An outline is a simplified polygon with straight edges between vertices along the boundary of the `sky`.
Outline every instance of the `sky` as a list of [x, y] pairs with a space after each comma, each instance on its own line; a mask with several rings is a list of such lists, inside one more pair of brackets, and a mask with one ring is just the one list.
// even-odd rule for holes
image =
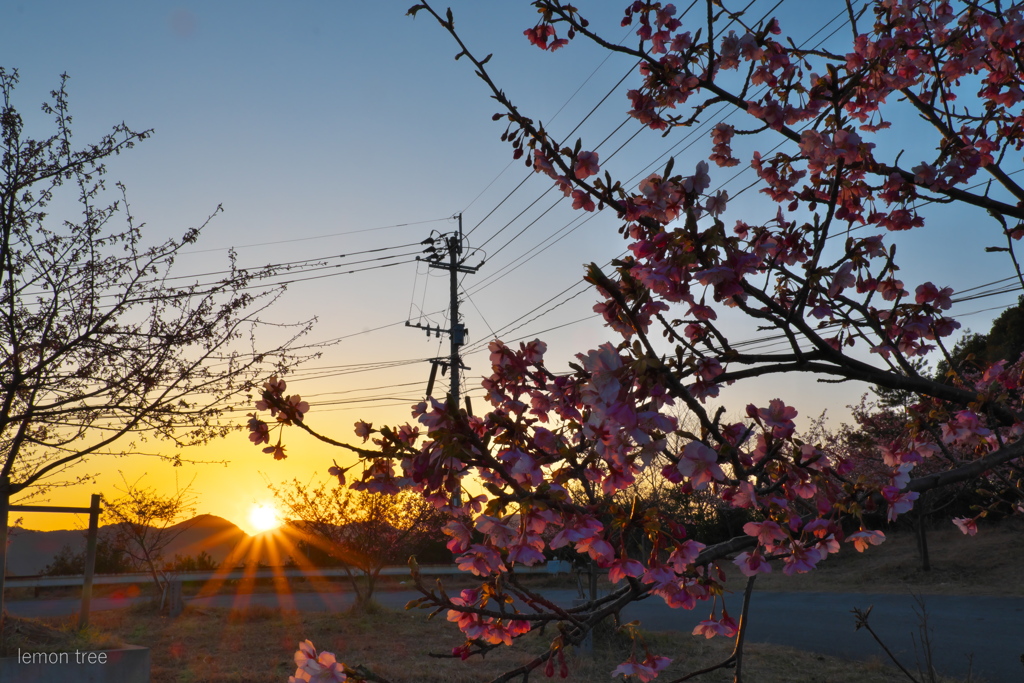
[[[468, 243], [485, 265], [462, 280], [462, 315], [469, 332], [466, 387], [483, 410], [479, 379], [489, 371], [485, 344], [496, 336], [507, 342], [538, 337], [547, 341], [550, 367], [562, 370], [574, 355], [616, 338], [590, 310], [598, 297], [581, 282], [584, 263], [604, 264], [625, 250], [612, 212], [582, 215], [558, 199], [546, 178], [532, 175], [499, 138], [505, 126], [490, 119], [498, 108], [448, 35], [429, 16], [405, 17], [410, 0], [270, 2], [64, 2], [37, 0], [15, 4], [0, 28], [0, 64], [21, 74], [15, 104], [26, 115], [30, 134], [46, 135], [47, 121], [37, 108], [66, 71], [77, 141], [83, 145], [122, 121], [135, 129], [154, 129], [154, 137], [108, 163], [108, 178], [125, 183], [133, 212], [154, 244], [200, 224], [221, 204], [224, 209], [176, 263], [176, 273], [186, 276], [225, 268], [232, 247], [243, 267], [317, 258], [341, 267], [292, 285], [265, 318], [276, 324], [318, 320], [305, 343], [324, 344], [322, 356], [289, 375], [290, 389], [313, 403], [308, 422], [328, 435], [350, 441], [357, 418], [380, 424], [407, 421], [409, 405], [423, 398], [430, 366], [425, 359], [447, 354], [447, 342], [403, 324], [447, 326], [447, 275], [414, 262], [422, 239], [455, 229], [461, 212]], [[666, 139], [627, 120], [625, 92], [638, 78], [629, 60], [578, 40], [555, 55], [532, 48], [522, 34], [537, 16], [527, 2], [451, 2], [458, 31], [478, 56], [494, 53], [488, 66], [493, 78], [525, 115], [543, 121], [552, 133], [599, 151], [603, 168], [633, 185], [675, 154], [680, 173], [707, 156], [711, 145], [706, 130], [674, 132]], [[286, 436], [289, 458], [276, 462], [249, 443], [243, 430], [215, 443], [179, 453], [187, 460], [209, 462], [175, 468], [155, 458], [92, 459], [75, 472], [96, 474], [93, 482], [50, 492], [54, 504], [87, 505], [90, 492], [116, 497], [121, 477], [166, 491], [191, 483], [197, 512], [216, 514], [247, 528], [251, 506], [272, 502], [267, 485], [320, 480], [335, 457], [347, 464], [346, 456], [293, 431]], [[1007, 264], [982, 249], [999, 241], [995, 227], [976, 228], [976, 216], [947, 210], [926, 231], [897, 238], [908, 284], [930, 279], [961, 291], [1009, 275]], [[836, 419], [867, 387], [817, 384], [803, 378], [748, 381], [725, 405], [730, 409], [795, 393], [809, 400], [796, 404], [804, 420], [827, 408]], [[836, 3], [786, 0], [773, 11], [793, 34], [840, 51], [851, 36]], [[731, 192], [730, 219], [775, 210], [745, 187], [755, 179], [749, 168], [712, 170], [713, 184]], [[581, 0], [576, 3], [598, 30], [616, 42], [628, 34], [618, 25], [623, 0]], [[1015, 294], [957, 304], [965, 325], [981, 332]], [[23, 526], [39, 529], [84, 527], [85, 517], [27, 514]], [[740, 321], [726, 323], [737, 339], [758, 339], [768, 334]], [[748, 12], [759, 17], [777, 3], [755, 0]], [[914, 151], [915, 139], [903, 136], [884, 141]], [[268, 343], [281, 332], [267, 329]]]

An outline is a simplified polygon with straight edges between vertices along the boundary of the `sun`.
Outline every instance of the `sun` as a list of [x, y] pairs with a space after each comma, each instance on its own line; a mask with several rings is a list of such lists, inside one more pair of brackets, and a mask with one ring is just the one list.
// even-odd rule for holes
[[249, 513], [249, 525], [258, 533], [274, 529], [280, 526], [282, 522], [279, 512], [272, 506], [264, 504], [254, 504]]

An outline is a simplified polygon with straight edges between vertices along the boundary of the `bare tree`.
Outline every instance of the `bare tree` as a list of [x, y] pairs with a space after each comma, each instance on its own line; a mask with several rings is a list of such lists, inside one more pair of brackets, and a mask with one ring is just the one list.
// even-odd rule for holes
[[[88, 455], [135, 452], [135, 443], [124, 444], [126, 435], [168, 438], [178, 445], [202, 442], [229, 429], [218, 420], [226, 401], [247, 387], [254, 371], [268, 355], [232, 346], [256, 323], [256, 309], [269, 303], [265, 294], [253, 294], [251, 284], [269, 271], [249, 272], [231, 267], [220, 280], [181, 286], [169, 271], [181, 249], [197, 240], [200, 229], [188, 229], [181, 238], [148, 247], [118, 183], [118, 198], [111, 202], [103, 181], [104, 161], [150, 136], [151, 131], [136, 132], [121, 123], [98, 142], [77, 150], [72, 147], [65, 76], [44, 110], [54, 116], [55, 132], [43, 141], [24, 136], [22, 118], [11, 102], [18, 73], [0, 70], [0, 94], [3, 98], [0, 202], [0, 479], [8, 480], [8, 496], [44, 482]], [[76, 194], [80, 212], [78, 220], [51, 221], [46, 211], [58, 193]]]
[[[313, 488], [295, 479], [289, 488], [270, 487], [290, 516], [289, 527], [304, 536], [316, 547], [338, 560], [345, 569], [355, 595], [357, 609], [371, 602], [377, 579], [382, 569], [389, 564], [404, 563], [427, 543], [443, 538], [440, 529], [447, 518], [421, 497], [407, 491], [396, 494], [352, 490], [344, 487], [329, 487], [323, 483]], [[360, 584], [359, 577], [365, 578], [365, 588]]]
[[170, 577], [164, 567], [164, 552], [170, 543], [191, 526], [185, 519], [194, 513], [194, 498], [190, 491], [190, 485], [178, 489], [171, 495], [161, 495], [153, 488], [140, 485], [142, 478], [129, 483], [122, 474], [124, 489], [119, 489], [123, 495], [115, 500], [105, 502], [104, 517], [116, 527], [115, 533], [116, 543], [136, 564], [150, 573], [159, 594], [161, 609], [164, 604]]
[[186, 229], [181, 237], [148, 246], [127, 202], [124, 186], [105, 187], [105, 161], [152, 135], [120, 123], [95, 143], [73, 147], [66, 74], [42, 110], [53, 119], [52, 133], [41, 139], [30, 137], [13, 99], [18, 73], [0, 68], [0, 359], [0, 570], [5, 564], [8, 507], [12, 497], [69, 481], [69, 468], [92, 456], [140, 454], [144, 440], [163, 439], [178, 447], [205, 442], [235, 427], [222, 418], [225, 410], [273, 360], [279, 367], [293, 338], [274, 348], [258, 351], [253, 337], [260, 312], [273, 302], [279, 289], [256, 283], [278, 270], [269, 268], [250, 272], [236, 268], [233, 257], [224, 275], [192, 281], [171, 275], [175, 258], [199, 237], [202, 227]]

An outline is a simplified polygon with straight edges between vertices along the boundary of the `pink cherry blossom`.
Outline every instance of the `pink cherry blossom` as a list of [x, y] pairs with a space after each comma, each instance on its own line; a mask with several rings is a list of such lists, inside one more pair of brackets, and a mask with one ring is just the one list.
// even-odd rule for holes
[[786, 438], [794, 432], [795, 428], [795, 424], [792, 419], [798, 414], [797, 409], [788, 406], [780, 399], [772, 399], [769, 403], [769, 408], [766, 409], [762, 408], [757, 410], [757, 415], [764, 421], [766, 425], [772, 428], [772, 435], [776, 438]]
[[707, 640], [717, 636], [732, 637], [737, 632], [737, 624], [723, 609], [723, 615], [721, 619], [717, 620], [712, 617], [699, 623], [692, 631], [692, 635], [703, 635]]
[[920, 494], [917, 492], [901, 492], [896, 486], [887, 486], [882, 489], [882, 495], [889, 504], [887, 514], [887, 518], [890, 522], [895, 521], [897, 516], [910, 510]]
[[602, 532], [603, 526], [599, 520], [589, 518], [577, 518], [570, 522], [567, 522], [564, 529], [556, 534], [548, 545], [553, 549], [556, 549], [572, 543], [597, 536]]
[[559, 175], [544, 152], [538, 149], [535, 149], [533, 167], [536, 172], [543, 173], [554, 179]]
[[531, 44], [545, 50], [549, 49], [548, 40], [555, 36], [555, 28], [549, 24], [538, 24], [538, 25], [524, 32]]
[[573, 201], [573, 209], [582, 209], [586, 211], [591, 212], [595, 210], [595, 204], [589, 194], [582, 190], [571, 190], [571, 194]]
[[581, 151], [577, 156], [575, 168], [575, 174], [576, 178], [582, 180], [597, 174], [599, 172], [598, 157], [597, 152]]
[[769, 563], [757, 550], [753, 552], [745, 552], [738, 554], [734, 561], [744, 575], [750, 577], [755, 576], [759, 573], [770, 573], [772, 569]]
[[447, 547], [452, 553], [459, 554], [463, 553], [467, 551], [471, 542], [471, 530], [462, 520], [452, 520], [445, 525], [442, 529], [444, 534], [453, 537], [447, 543]]
[[645, 570], [643, 564], [635, 560], [627, 558], [618, 558], [610, 563], [608, 579], [613, 583], [617, 583], [627, 576], [634, 577], [639, 577], [643, 575]]
[[978, 527], [975, 519], [960, 517], [952, 520], [955, 525], [960, 529], [963, 534], [973, 536], [978, 533]]
[[249, 438], [254, 444], [269, 443], [269, 426], [264, 422], [252, 416], [248, 422], [248, 427], [250, 431]]
[[813, 570], [822, 558], [821, 552], [816, 548], [808, 548], [795, 542], [791, 544], [791, 554], [783, 560], [784, 563], [783, 572], [790, 576], [796, 573], [805, 573]]
[[720, 190], [713, 196], [708, 198], [705, 204], [705, 209], [711, 216], [718, 216], [725, 212], [728, 200], [728, 193], [724, 190]]
[[677, 466], [679, 473], [690, 478], [692, 486], [697, 490], [705, 489], [712, 480], [725, 480], [725, 475], [717, 463], [718, 459], [718, 453], [699, 442], [690, 442], [683, 450]]
[[298, 668], [294, 676], [290, 677], [289, 681], [303, 681], [313, 683], [343, 683], [347, 680], [347, 676], [344, 672], [344, 664], [337, 662], [334, 653], [322, 652], [318, 655], [310, 640], [301, 642], [299, 648], [294, 657], [295, 662]]
[[542, 551], [544, 544], [538, 537], [534, 539], [525, 539], [521, 543], [509, 545], [508, 561], [514, 563], [522, 564], [528, 566], [544, 562], [546, 559]]
[[356, 435], [362, 438], [364, 443], [368, 440], [372, 431], [372, 424], [360, 420], [355, 423], [355, 431]]
[[507, 570], [500, 556], [494, 549], [478, 544], [469, 545], [466, 554], [456, 558], [456, 563], [461, 571], [470, 571], [479, 576], [487, 576]]
[[648, 655], [643, 662], [639, 662], [633, 657], [619, 665], [612, 673], [612, 678], [619, 675], [628, 676], [635, 676], [644, 683], [647, 683], [657, 677], [661, 670], [663, 670], [672, 660], [668, 658], [660, 656]]
[[[696, 166], [695, 174], [685, 179], [683, 183], [683, 189], [688, 193], [698, 194], [703, 192], [709, 187], [711, 182], [708, 172], [708, 164], [704, 161], [699, 161]], [[723, 201], [722, 199], [724, 209], [724, 198]]]
[[756, 537], [759, 543], [769, 549], [775, 546], [777, 541], [787, 540], [788, 536], [776, 522], [771, 520], [767, 520], [763, 522], [749, 522], [744, 525], [743, 530], [746, 535]]
[[863, 530], [847, 535], [846, 540], [853, 543], [858, 552], [863, 552], [868, 549], [871, 545], [878, 545], [885, 541], [885, 536], [883, 532], [875, 530]]
[[675, 571], [680, 574], [686, 573], [689, 564], [690, 566], [705, 548], [705, 544], [692, 540], [688, 540], [675, 548], [669, 556], [667, 563]]
[[603, 539], [595, 536], [578, 541], [575, 546], [577, 552], [586, 553], [594, 560], [603, 565], [609, 563], [613, 560], [615, 555], [613, 547], [609, 543]]

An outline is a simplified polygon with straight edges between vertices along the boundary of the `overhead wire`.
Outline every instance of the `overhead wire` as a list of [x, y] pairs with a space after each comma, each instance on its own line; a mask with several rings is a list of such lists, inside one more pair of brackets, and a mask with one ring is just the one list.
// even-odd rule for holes
[[[243, 272], [286, 268], [305, 263], [318, 264], [330, 259], [341, 259], [353, 256], [418, 246], [419, 242], [356, 251], [344, 254], [321, 256], [271, 264], [264, 266], [253, 266], [229, 270], [211, 271], [203, 273], [173, 276], [151, 280], [143, 284], [176, 280], [188, 279]], [[410, 255], [414, 255], [419, 252], [410, 252], [410, 254], [404, 254], [400, 255], [355, 261], [346, 265], [351, 265], [370, 262], [384, 258], [393, 258]]]
[[440, 218], [388, 225], [348, 231], [305, 237], [290, 238], [286, 240], [281, 240], [247, 244], [225, 247], [219, 247], [179, 252], [181, 255], [206, 253], [220, 251], [238, 250], [263, 246], [271, 246], [281, 244], [287, 244], [328, 238], [397, 228], [414, 226], [450, 220], [450, 217]]
[[[841, 16], [846, 12], [845, 11], [841, 12], [834, 17], [821, 28], [809, 37], [808, 40], [812, 39], [824, 30], [833, 23]], [[982, 296], [1002, 294], [1003, 293], [1009, 293], [1020, 289], [1016, 287], [1009, 287], [1003, 289], [994, 291], [987, 294], [982, 295]], [[836, 33], [844, 28], [849, 21], [844, 21], [839, 27], [834, 30], [819, 43], [819, 45], [822, 44], [836, 34]], [[513, 329], [518, 329], [535, 320], [541, 317], [555, 308], [562, 304], [557, 304], [556, 306], [533, 318]], [[765, 340], [761, 338], [742, 342], [738, 344], [759, 343]], [[736, 179], [745, 169], [744, 168], [741, 172], [736, 174], [722, 184], [723, 186]], [[747, 186], [734, 195], [735, 197], [748, 189], [757, 183], [757, 180], [755, 182]], [[597, 315], [592, 315], [580, 319], [570, 324], [575, 324], [576, 322], [580, 322], [594, 318]], [[542, 306], [547, 304], [554, 299], [550, 299], [540, 306], [536, 307], [526, 314], [527, 315], [537, 310]], [[769, 13], [775, 10], [785, 1], [781, 0], [775, 4], [769, 12]], [[660, 156], [654, 163], [663, 158], [668, 154], [673, 152], [670, 151]], [[1011, 277], [1009, 278], [1005, 278], [1003, 281], [1015, 280], [1017, 278]], [[636, 133], [626, 142], [626, 144], [634, 138], [636, 137]], [[574, 294], [570, 298], [577, 296], [582, 293], [582, 291]], [[624, 145], [622, 145], [615, 151], [616, 153], [621, 150]], [[526, 316], [525, 315], [519, 318], [511, 324], [513, 324], [519, 320]], [[687, 145], [684, 149], [684, 151], [692, 145], [692, 142], [691, 145]], [[686, 137], [690, 137], [695, 133], [691, 132], [692, 133]], [[629, 182], [632, 182], [639, 174], [638, 175], [633, 177], [633, 179]], [[561, 294], [569, 290], [563, 290]], [[501, 330], [505, 331], [505, 328], [500, 328]], [[784, 334], [782, 337], [784, 341], [785, 339]], [[651, 164], [646, 168], [650, 168]], [[966, 298], [963, 300], [971, 300]], [[472, 349], [467, 351], [472, 352]], [[678, 143], [676, 147], [678, 149]], [[564, 301], [561, 303], [565, 303]]]
[[[500, 251], [509, 245], [513, 241], [523, 234], [526, 230], [534, 224], [556, 205], [562, 201], [560, 200], [550, 207], [543, 213], [522, 229], [510, 240], [503, 245], [498, 251]], [[640, 127], [634, 134], [610, 154], [604, 161], [605, 164], [613, 157], [617, 154], [628, 144], [638, 136], [644, 129], [643, 127]], [[510, 224], [523, 215], [523, 213], [537, 203], [537, 201], [553, 189], [553, 186], [550, 186], [538, 199], [531, 203], [528, 207], [518, 214], [515, 218], [500, 229], [489, 239], [491, 239], [498, 234], [507, 228]], [[615, 132], [618, 132], [624, 124], [630, 120], [628, 117], [624, 122], [617, 127], [614, 131], [603, 140], [602, 140], [600, 144], [603, 144], [609, 140]], [[786, 0], [779, 0], [765, 15], [761, 20], [762, 21], [767, 18], [768, 14], [769, 14], [779, 7]], [[628, 75], [632, 73], [634, 66], [631, 66], [629, 72], [613, 87], [613, 91], [618, 88]], [[542, 306], [550, 302], [550, 300], [537, 307], [536, 307], [526, 314], [512, 323], [513, 324], [522, 318], [537, 310]], [[694, 136], [699, 130], [699, 126], [697, 131], [691, 131], [684, 139], [684, 141], [690, 137]], [[748, 10], [757, 0], [752, 0], [747, 5], [742, 11]], [[604, 102], [610, 95], [612, 91], [609, 91], [601, 101], [598, 106]], [[509, 273], [505, 273], [505, 274], [493, 279], [492, 281], [487, 283], [487, 285], [491, 284], [495, 281], [508, 274]], [[826, 25], [826, 27], [835, 21], [842, 13], [836, 17], [829, 21]], [[588, 113], [588, 117], [596, 111], [596, 107]], [[490, 255], [488, 260], [492, 260], [497, 252], [494, 254]], [[579, 292], [570, 297], [573, 298], [583, 292]], [[574, 287], [570, 287], [563, 291], [563, 293], [573, 288]], [[695, 3], [692, 3], [687, 11], [692, 8]], [[823, 29], [818, 29], [820, 30], [813, 35], [817, 35]], [[478, 291], [481, 287], [479, 288], [474, 288], [473, 292], [474, 291]], [[504, 326], [503, 328], [498, 328], [501, 330], [505, 330]], [[637, 174], [634, 179], [640, 175], [641, 174]], [[537, 318], [532, 318], [530, 322]], [[633, 179], [628, 182], [632, 183]], [[663, 154], [659, 159], [663, 158]], [[732, 22], [731, 20], [729, 26]], [[573, 132], [575, 132], [575, 128]]]
[[[567, 140], [582, 124], [588, 118], [607, 100], [610, 95], [614, 93], [626, 78], [633, 73], [635, 65], [631, 65], [627, 72], [612, 88], [587, 115], [566, 137]], [[497, 254], [508, 246], [545, 215], [556, 206], [561, 203], [560, 199], [529, 224], [522, 229], [494, 253], [489, 256], [489, 260], [493, 259]], [[549, 186], [540, 197], [535, 200], [483, 243], [481, 247], [506, 229], [516, 220], [532, 207], [542, 198], [554, 189], [554, 186]], [[621, 151], [626, 146], [630, 143], [644, 131], [644, 127], [639, 127], [630, 137], [609, 155], [605, 159], [603, 163], [606, 164]], [[600, 148], [630, 121], [632, 118], [627, 116], [617, 127], [592, 149], [595, 151]], [[781, 5], [786, 0], [779, 0], [765, 15], [761, 20], [762, 21], [773, 11]], [[704, 124], [693, 130], [684, 137], [684, 141], [699, 132]], [[752, 0], [741, 12], [748, 10], [757, 0]], [[696, 4], [692, 3], [683, 14], [683, 16]], [[628, 182], [631, 183], [641, 174], [638, 174]], [[726, 26], [727, 29], [735, 20], [731, 20]], [[632, 31], [631, 27], [627, 31], [627, 37]], [[521, 187], [522, 183], [513, 190], [514, 191]], [[532, 171], [527, 177], [527, 179], [533, 175]], [[836, 20], [832, 19], [826, 26]], [[665, 157], [664, 153], [659, 159]], [[619, 41], [621, 43], [626, 37]], [[480, 222], [474, 228], [479, 226]]]
[[[531, 260], [531, 255], [543, 248], [552, 246], [566, 238], [598, 215], [596, 212], [583, 213], [577, 215], [574, 219], [533, 247], [472, 286], [469, 292], [477, 293], [521, 267]], [[573, 228], [574, 223], [579, 223]]]
[[[634, 67], [630, 66], [629, 70], [619, 80], [565, 137], [561, 145], [582, 126], [590, 117], [619, 87], [632, 72]], [[477, 229], [499, 208], [525, 184], [533, 175], [532, 171], [492, 209], [475, 225], [465, 234], [467, 238]], [[562, 106], [551, 120], [555, 118], [575, 95], [593, 76], [610, 57], [610, 51], [594, 71]], [[619, 44], [632, 32], [628, 29]], [[512, 165], [517, 160], [513, 160], [506, 168]], [[483, 247], [486, 243], [479, 245]]]
[[[597, 73], [611, 57], [612, 53], [609, 51], [602, 60], [587, 77], [566, 100], [550, 119], [548, 120], [549, 124], [554, 121], [565, 108]], [[510, 168], [518, 161], [513, 158], [481, 192], [463, 209], [462, 213], [464, 213]], [[489, 214], [469, 231], [472, 232], [506, 200], [502, 200]], [[530, 176], [528, 176], [504, 199], [507, 199], [527, 181]]]
[[[517, 319], [511, 323], [502, 328], [499, 328], [499, 330], [504, 330], [506, 334], [507, 333], [512, 331], [516, 329], [519, 329], [527, 324], [528, 324], [548, 313], [555, 308], [556, 308], [566, 302], [562, 302], [541, 314], [532, 318], [521, 325], [510, 330], [506, 330], [509, 326], [513, 325], [527, 315], [540, 308], [540, 307], [549, 303], [555, 298], [560, 295], [565, 293], [573, 288], [574, 287], [571, 287], [564, 290], [557, 295], [551, 299], [550, 299], [543, 304], [533, 309], [533, 310]], [[587, 316], [586, 318], [582, 318], [578, 320], [570, 322], [571, 323], [565, 323], [554, 328], [550, 328], [549, 330], [545, 330], [545, 331], [549, 331], [553, 329], [556, 329], [581, 322], [585, 320], [591, 319], [596, 316], [590, 315], [592, 316]], [[1013, 291], [1017, 288], [1012, 288], [1014, 289], [996, 291], [986, 294], [982, 294], [975, 298], [980, 298], [983, 296], [993, 295], [1001, 293], [1005, 293], [1007, 291]], [[833, 19], [815, 34], [816, 35], [822, 31], [826, 27], [834, 21], [836, 20], [834, 19]], [[837, 32], [843, 28], [841, 27], [837, 29], [831, 33], [827, 38], [826, 36], [826, 40], [836, 33]], [[380, 327], [374, 329], [383, 329], [387, 327], [390, 327], [394, 325], [400, 324], [402, 323], [393, 323], [393, 324]], [[503, 249], [511, 243], [511, 239], [508, 243], [507, 241], [506, 244], [501, 247], [498, 251], [502, 251], [500, 250]], [[571, 295], [570, 299], [575, 297], [578, 296], [584, 292], [576, 292], [578, 293]], [[463, 291], [466, 295], [468, 299], [470, 292], [471, 291], [467, 291], [464, 287]], [[470, 290], [474, 292], [483, 288], [481, 287], [475, 287]], [[740, 174], [736, 174], [738, 175], [731, 177], [728, 182], [734, 180]], [[484, 222], [482, 221], [478, 223], [477, 224], [473, 229], [474, 230], [478, 227]], [[780, 2], [775, 5], [771, 11], [775, 11], [773, 10], [778, 7], [781, 3], [782, 2]], [[754, 342], [763, 341], [759, 339], [757, 340], [750, 340], [748, 341], [752, 343]], [[536, 200], [530, 205], [531, 207], [536, 204], [536, 201], [539, 201], [539, 197], [538, 200]], [[493, 239], [499, 232], [500, 234], [500, 229], [497, 234], [496, 232], [490, 239]], [[574, 283], [574, 286], [578, 286], [580, 284], [586, 284], [584, 283]], [[517, 236], [517, 237], [522, 234], [525, 230], [522, 230]], [[487, 326], [490, 330], [490, 326], [485, 320], [485, 324], [487, 324]], [[573, 223], [571, 223], [571, 222], [565, 226], [566, 228]], [[536, 220], [539, 220], [539, 216], [538, 219], [535, 219], [533, 223], [531, 223], [531, 225], [536, 222]], [[1011, 280], [1015, 278], [1013, 278], [1007, 278], [1004, 280]], [[588, 220], [594, 216], [592, 215], [590, 216], [589, 216], [587, 220]], [[476, 304], [471, 301], [472, 304], [475, 308]], [[365, 331], [361, 333], [355, 333], [357, 334], [361, 334], [369, 331]], [[521, 184], [515, 189], [518, 189], [523, 184]], [[506, 199], [501, 201], [503, 202], [502, 203], [508, 199], [508, 197], [506, 197]], [[487, 214], [489, 215], [485, 217], [485, 219], [491, 215], [492, 214]], [[491, 331], [493, 335], [494, 330], [492, 329]], [[467, 352], [470, 352], [470, 349], [467, 349]], [[664, 157], [664, 155], [661, 156], [663, 157], [659, 157], [659, 159]], [[522, 216], [522, 212], [518, 215]], [[490, 258], [493, 258], [493, 254], [489, 259], [490, 261]], [[491, 282], [487, 284], [493, 284], [493, 282]], [[353, 335], [345, 335], [348, 336], [355, 336]], [[516, 261], [511, 262], [515, 264]], [[541, 195], [542, 198], [545, 195]], [[507, 228], [508, 226], [509, 225], [504, 226]], [[531, 252], [527, 252], [528, 255]], [[519, 265], [523, 265], [521, 262]], [[517, 269], [520, 266], [516, 266]], [[966, 315], [971, 315], [969, 314], [963, 314]], [[617, 131], [619, 129], [616, 129], [616, 133]], [[637, 134], [634, 134], [634, 138], [635, 136]], [[621, 145], [619, 149], [623, 148], [621, 147]], [[574, 230], [577, 228], [572, 228]], [[618, 87], [618, 84], [615, 86]], [[536, 246], [533, 248], [536, 249]], [[984, 309], [987, 310], [991, 310], [989, 309]], [[744, 190], [746, 189], [748, 188], [744, 188]], [[509, 196], [511, 196], [511, 192]], [[516, 259], [517, 261], [520, 259]], [[511, 265], [513, 264], [509, 264], [507, 265]], [[740, 343], [744, 343], [746, 342], [742, 342]], [[756, 180], [755, 183], [753, 184], [756, 184]], [[593, 112], [594, 111], [590, 112], [593, 113]], [[493, 212], [494, 211], [490, 212], [493, 213]], [[544, 242], [540, 243], [543, 244], [543, 243]], [[483, 317], [482, 314], [481, 317]], [[632, 66], [631, 69], [632, 71]], [[606, 140], [608, 139], [607, 137]], [[618, 151], [617, 149], [616, 152]], [[549, 190], [551, 189], [550, 187]], [[513, 192], [515, 191], [514, 189]], [[743, 191], [742, 189], [741, 192]], [[542, 216], [544, 215], [543, 213]], [[576, 227], [578, 228], [579, 226]], [[513, 240], [515, 239], [514, 237]], [[563, 238], [558, 238], [561, 239]], [[536, 245], [539, 246], [541, 245]], [[479, 314], [479, 309], [478, 312]]]

